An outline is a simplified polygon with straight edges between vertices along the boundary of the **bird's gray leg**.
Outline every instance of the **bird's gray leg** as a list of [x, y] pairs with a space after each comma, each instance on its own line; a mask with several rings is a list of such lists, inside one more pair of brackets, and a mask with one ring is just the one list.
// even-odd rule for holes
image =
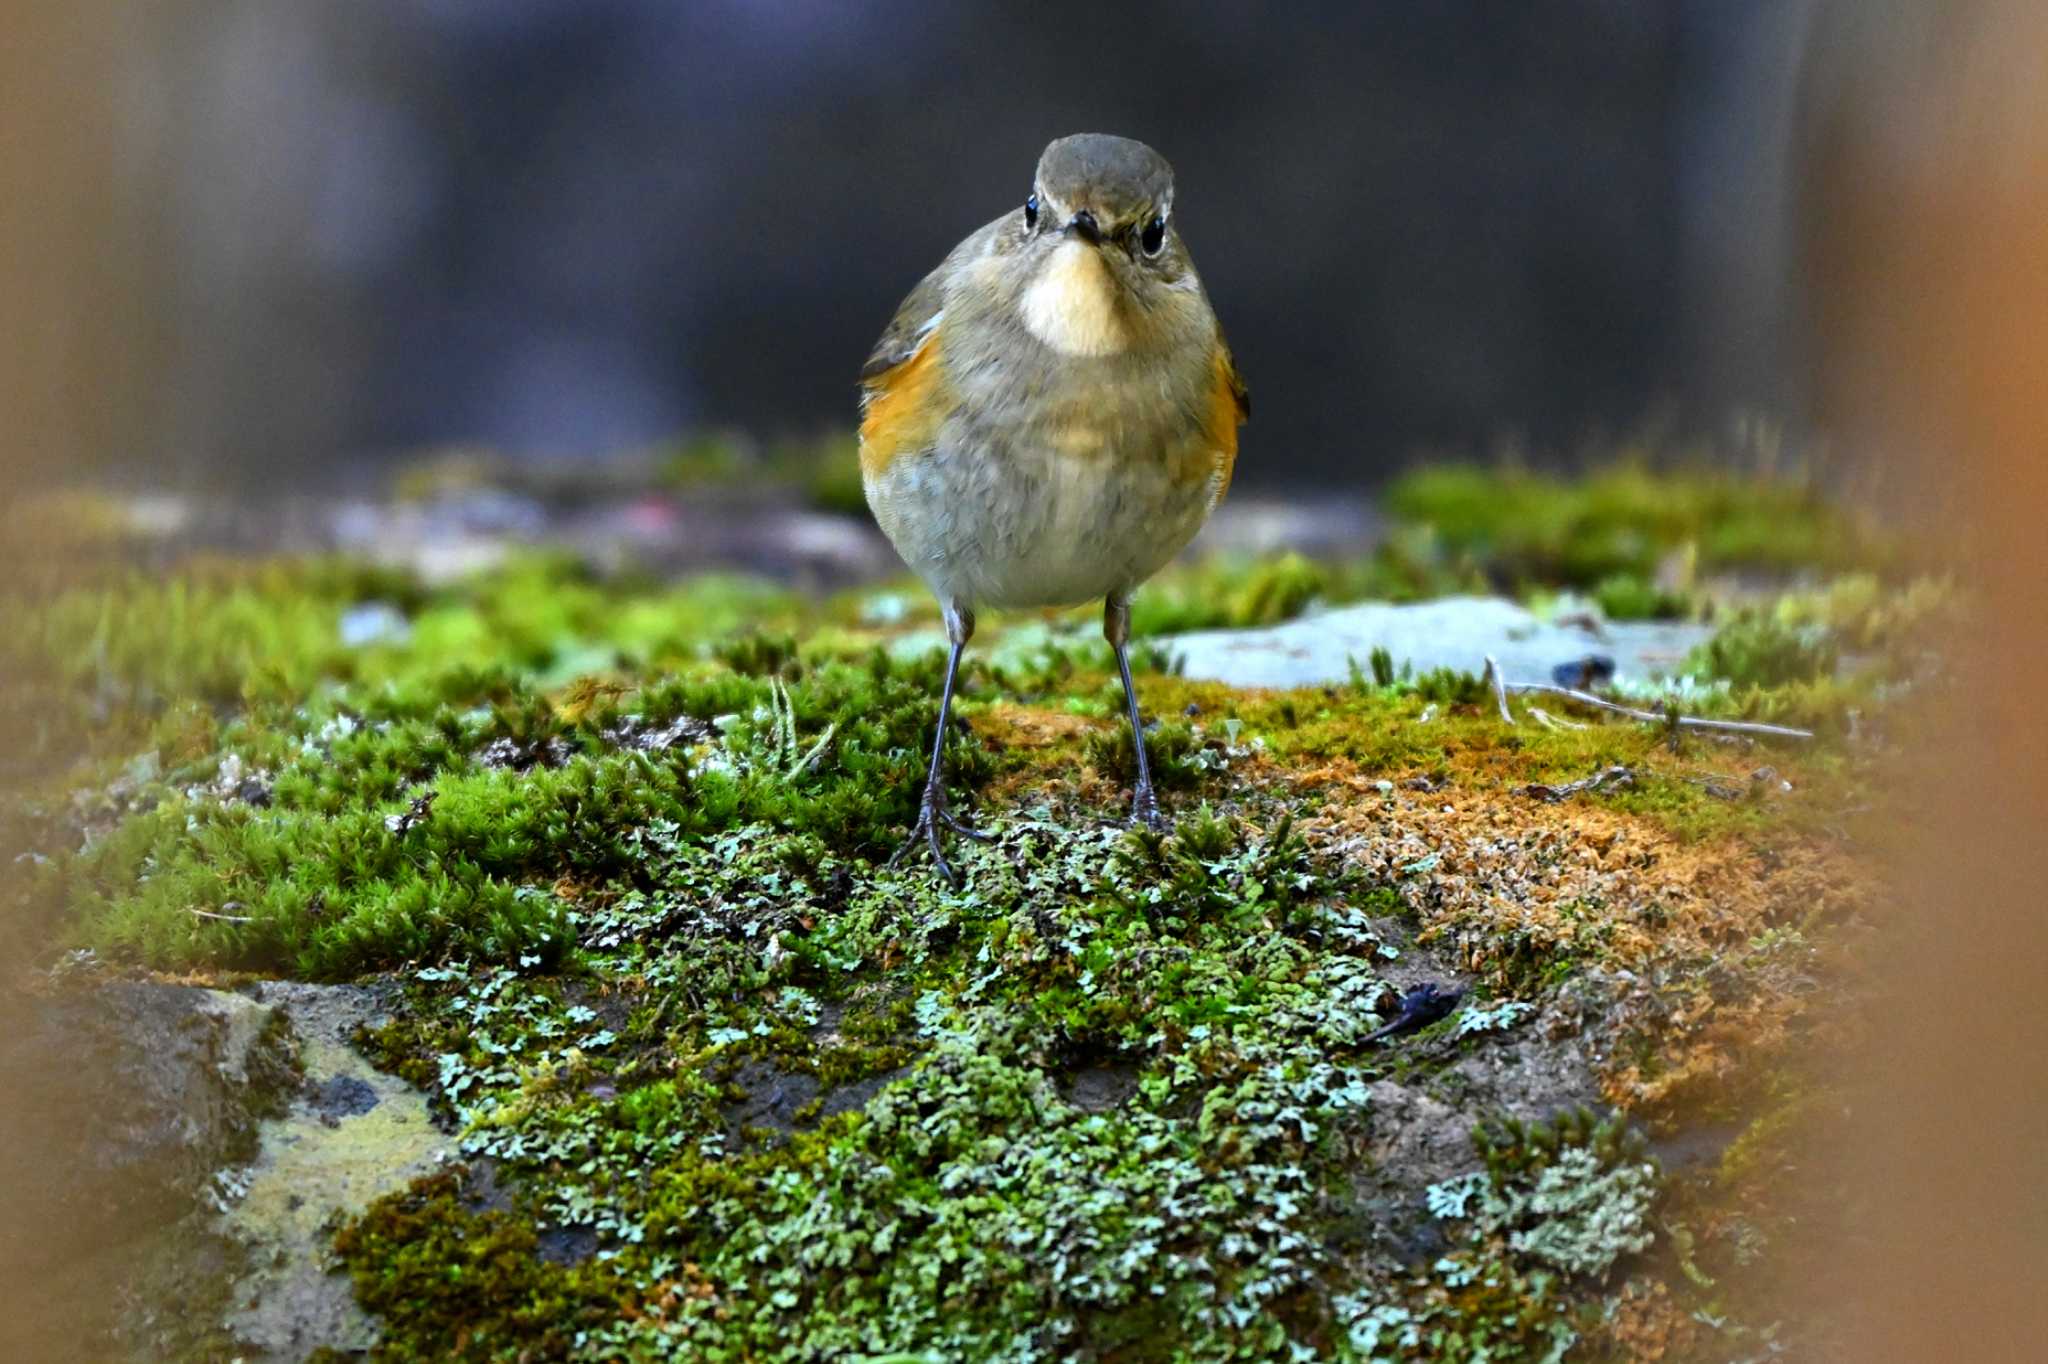
[[1112, 647], [1124, 689], [1136, 757], [1136, 776], [1133, 805], [1133, 820], [1155, 829], [1164, 828], [1166, 822], [1161, 814], [1150, 771], [1143, 733], [1143, 724], [1127, 655], [1127, 644], [1129, 633], [1129, 604], [1127, 595], [1115, 594], [1105, 599], [1103, 634]]
[[965, 647], [972, 636], [975, 623], [971, 610], [957, 602], [946, 602], [943, 611], [950, 646], [936, 732], [917, 822], [906, 841], [890, 859], [891, 866], [923, 840], [929, 846], [937, 867], [948, 882], [958, 885], [958, 877], [945, 859], [942, 850], [941, 827], [971, 838], [986, 840], [993, 837], [960, 822], [947, 809], [943, 775], [943, 750], [958, 669]]

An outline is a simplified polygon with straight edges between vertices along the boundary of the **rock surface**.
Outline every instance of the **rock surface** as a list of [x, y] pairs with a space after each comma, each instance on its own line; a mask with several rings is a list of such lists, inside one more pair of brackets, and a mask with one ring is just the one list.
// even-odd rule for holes
[[62, 990], [47, 996], [12, 995], [0, 1004], [0, 1092], [9, 1095], [0, 1126], [0, 1192], [21, 1202], [0, 1219], [10, 1232], [32, 1231], [34, 1259], [48, 1260], [54, 1235], [89, 1242], [175, 1214], [202, 1192], [214, 1169], [253, 1152], [258, 1120], [293, 1076], [288, 1042], [275, 1031], [274, 1010], [242, 996], [179, 985], [118, 981], [92, 990]]
[[0, 1358], [45, 1361], [235, 1357], [296, 1362], [321, 1345], [359, 1351], [375, 1339], [345, 1280], [329, 1272], [327, 1244], [334, 1221], [431, 1168], [444, 1140], [431, 1124], [424, 1096], [374, 1069], [347, 1044], [350, 1032], [382, 1011], [374, 989], [265, 983], [244, 994], [146, 980], [64, 985], [47, 991], [0, 994], [0, 1276], [20, 1292], [20, 1309], [0, 1314]]
[[1367, 667], [1374, 648], [1386, 648], [1398, 669], [1405, 665], [1418, 675], [1442, 667], [1480, 674], [1487, 656], [1495, 657], [1509, 681], [1551, 681], [1554, 669], [1594, 653], [1614, 659], [1618, 680], [1639, 683], [1675, 670], [1690, 649], [1712, 634], [1709, 626], [1685, 622], [1598, 622], [1589, 616], [1547, 623], [1524, 607], [1506, 599], [1468, 596], [1401, 605], [1369, 602], [1330, 610], [1262, 629], [1190, 632], [1160, 642], [1183, 660], [1185, 676], [1242, 686], [1280, 688], [1338, 684]]
[[25, 1310], [0, 1314], [0, 1358], [57, 1360], [190, 1355], [199, 1344], [188, 1332], [192, 1313], [162, 1310], [173, 1301], [213, 1307], [231, 1263], [230, 1248], [203, 1235], [219, 1169], [254, 1156], [260, 1122], [296, 1081], [290, 1044], [271, 1008], [242, 996], [152, 981], [119, 981], [0, 996], [0, 1216], [0, 1273], [10, 1285], [33, 1285], [21, 1298]]
[[257, 1159], [232, 1175], [241, 1192], [221, 1216], [221, 1231], [246, 1250], [249, 1267], [234, 1285], [227, 1327], [266, 1361], [300, 1361], [322, 1345], [346, 1352], [367, 1350], [377, 1338], [374, 1324], [356, 1303], [348, 1279], [331, 1271], [329, 1242], [338, 1218], [360, 1214], [376, 1198], [433, 1170], [449, 1143], [433, 1124], [424, 1095], [395, 1077], [376, 1070], [348, 1042], [356, 1028], [385, 1014], [379, 992], [362, 986], [322, 986], [273, 981], [255, 987], [256, 998], [285, 1017], [298, 1044], [305, 1079], [284, 1114], [261, 1123]]

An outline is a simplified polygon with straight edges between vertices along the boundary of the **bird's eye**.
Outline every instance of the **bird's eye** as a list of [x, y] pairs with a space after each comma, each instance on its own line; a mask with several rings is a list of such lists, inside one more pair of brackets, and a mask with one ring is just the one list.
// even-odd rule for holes
[[1140, 242], [1142, 249], [1147, 256], [1157, 256], [1163, 248], [1165, 240], [1166, 225], [1163, 217], [1155, 216], [1143, 227]]
[[1028, 196], [1024, 206], [1024, 219], [1027, 229], [1036, 229], [1039, 209], [1039, 199], [1035, 192]]

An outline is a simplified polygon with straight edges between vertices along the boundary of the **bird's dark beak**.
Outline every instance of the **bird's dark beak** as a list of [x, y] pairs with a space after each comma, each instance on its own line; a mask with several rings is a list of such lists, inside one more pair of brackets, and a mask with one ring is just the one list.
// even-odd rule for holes
[[1067, 231], [1075, 233], [1091, 245], [1100, 245], [1101, 235], [1095, 216], [1089, 210], [1081, 210], [1073, 215], [1067, 226]]

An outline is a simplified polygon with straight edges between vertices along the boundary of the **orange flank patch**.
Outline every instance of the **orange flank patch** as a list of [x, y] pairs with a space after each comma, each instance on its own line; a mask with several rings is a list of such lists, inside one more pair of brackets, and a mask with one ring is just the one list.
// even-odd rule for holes
[[1220, 502], [1230, 486], [1237, 454], [1238, 440], [1237, 429], [1248, 417], [1248, 395], [1227, 348], [1218, 344], [1213, 363], [1214, 372], [1210, 404], [1204, 423], [1204, 439], [1215, 456], [1214, 483], [1211, 507]]
[[865, 384], [859, 446], [862, 471], [867, 478], [879, 476], [900, 453], [920, 449], [931, 440], [944, 416], [944, 405], [940, 400], [939, 335], [935, 330], [908, 359], [872, 378]]

